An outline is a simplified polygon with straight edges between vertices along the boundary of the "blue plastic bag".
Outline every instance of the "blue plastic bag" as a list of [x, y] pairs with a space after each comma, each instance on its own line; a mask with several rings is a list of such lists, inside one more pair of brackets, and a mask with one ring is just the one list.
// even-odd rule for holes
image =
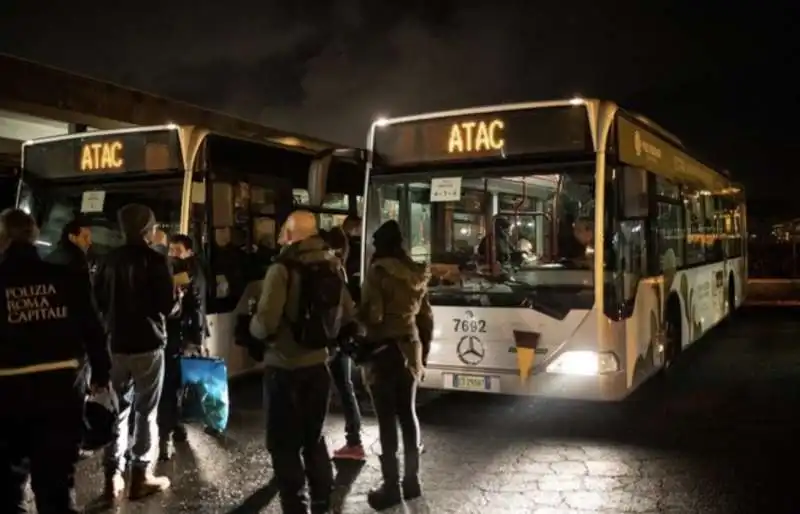
[[202, 421], [207, 427], [217, 432], [223, 432], [227, 426], [229, 415], [229, 397], [227, 368], [224, 360], [218, 358], [198, 357], [182, 357], [181, 362], [183, 397], [183, 416], [187, 419]]

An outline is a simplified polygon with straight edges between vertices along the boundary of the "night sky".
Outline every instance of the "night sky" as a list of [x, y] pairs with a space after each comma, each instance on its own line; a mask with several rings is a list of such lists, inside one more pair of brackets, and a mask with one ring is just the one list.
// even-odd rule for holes
[[683, 139], [698, 155], [717, 167], [726, 168], [749, 187], [751, 198], [789, 215], [799, 215], [800, 102], [798, 9], [789, 2], [631, 1], [454, 1], [297, 0], [293, 2], [183, 0], [98, 2], [94, 1], [48, 2], [5, 0], [0, 5], [0, 51], [261, 121], [268, 125], [306, 133], [345, 144], [363, 145], [369, 123], [374, 117], [488, 104], [570, 97], [574, 94], [612, 99], [651, 118]]

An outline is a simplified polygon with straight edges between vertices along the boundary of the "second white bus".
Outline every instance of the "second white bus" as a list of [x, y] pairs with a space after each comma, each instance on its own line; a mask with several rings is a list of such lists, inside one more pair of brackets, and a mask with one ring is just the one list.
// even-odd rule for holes
[[436, 321], [424, 388], [609, 401], [622, 400], [647, 379], [672, 364], [683, 350], [728, 316], [743, 302], [747, 275], [744, 193], [728, 177], [692, 157], [676, 137], [644, 118], [603, 100], [571, 100], [483, 107], [376, 121], [369, 132], [363, 261], [369, 262], [371, 234], [388, 218], [400, 222], [413, 259], [430, 262], [432, 273], [429, 293]]

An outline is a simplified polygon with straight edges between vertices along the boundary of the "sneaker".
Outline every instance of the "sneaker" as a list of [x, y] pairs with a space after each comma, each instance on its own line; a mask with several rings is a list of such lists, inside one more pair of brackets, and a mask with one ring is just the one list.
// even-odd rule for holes
[[355, 460], [362, 461], [366, 459], [365, 451], [362, 445], [358, 444], [359, 445], [346, 445], [337, 450], [333, 454], [333, 459], [340, 459]]
[[104, 499], [108, 502], [113, 503], [120, 499], [124, 492], [126, 484], [121, 473], [111, 473], [105, 477], [104, 492]]

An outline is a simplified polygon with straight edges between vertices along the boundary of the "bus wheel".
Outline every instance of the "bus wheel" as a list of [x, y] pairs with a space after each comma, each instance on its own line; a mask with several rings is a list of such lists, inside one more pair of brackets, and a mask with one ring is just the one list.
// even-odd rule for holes
[[673, 366], [682, 349], [682, 321], [679, 302], [674, 297], [668, 302], [665, 319], [665, 343], [663, 363], [663, 369], [667, 370]]

